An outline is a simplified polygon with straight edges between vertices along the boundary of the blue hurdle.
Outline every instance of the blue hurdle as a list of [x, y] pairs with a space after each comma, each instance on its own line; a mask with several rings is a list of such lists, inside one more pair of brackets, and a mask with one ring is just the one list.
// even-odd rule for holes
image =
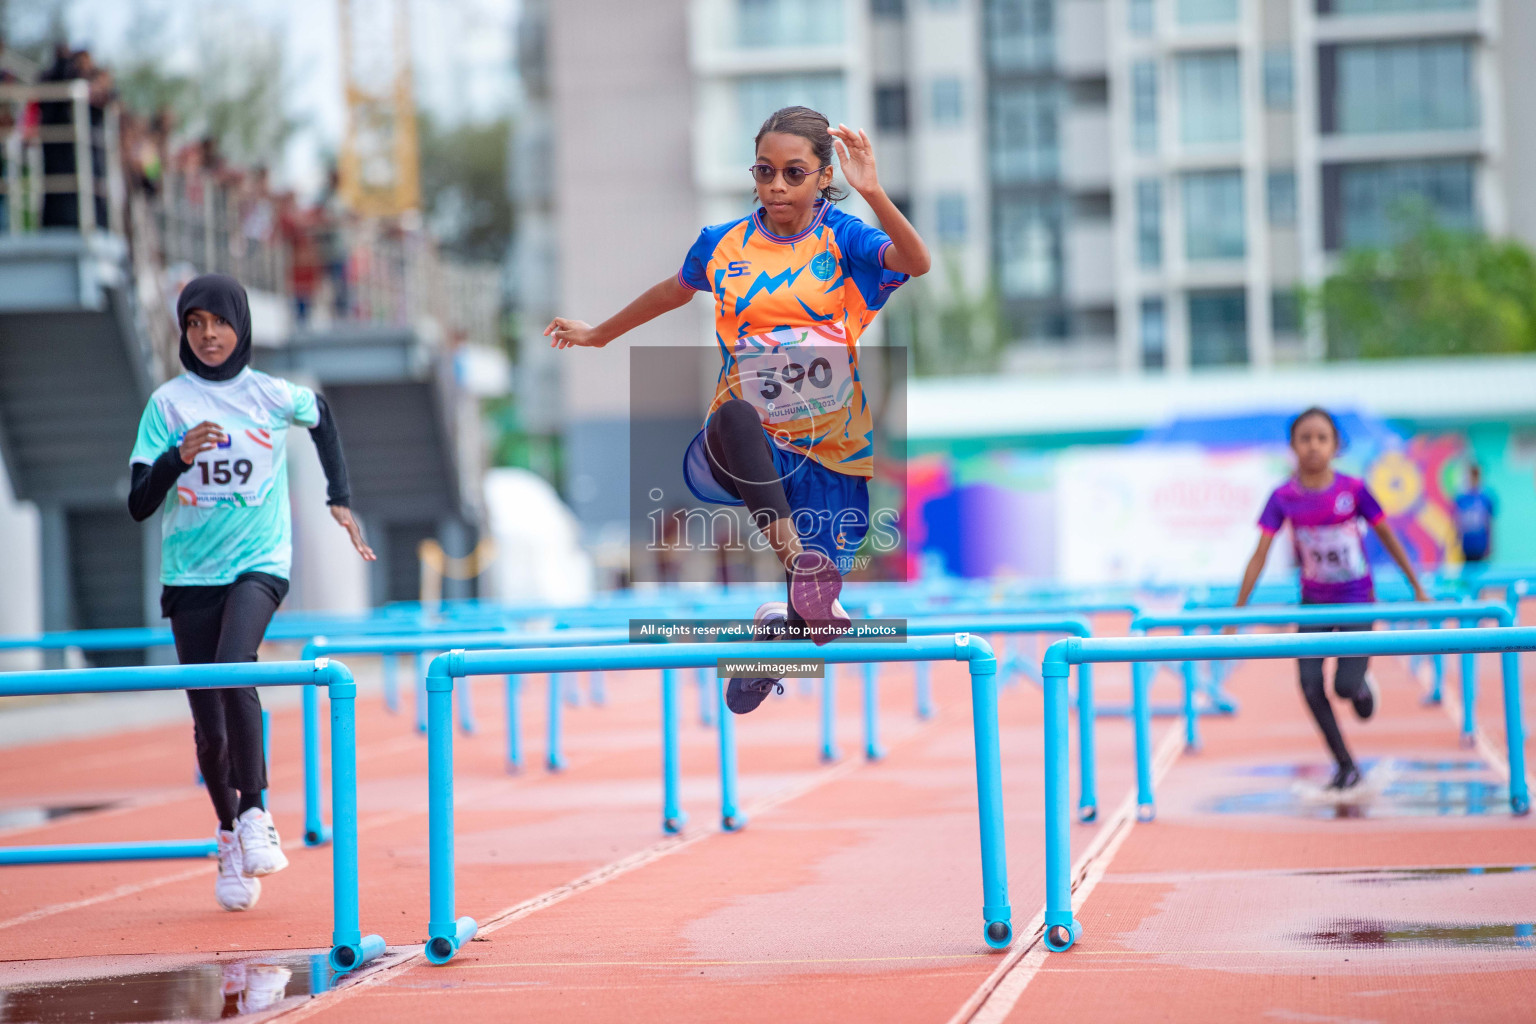
[[[967, 662], [971, 673], [983, 881], [985, 938], [991, 948], [1005, 948], [1012, 940], [1002, 813], [1001, 775], [996, 700], [996, 660], [982, 638], [962, 634], [948, 637], [914, 638], [903, 644], [854, 644], [817, 647], [809, 643], [748, 642], [498, 651], [453, 650], [434, 659], [428, 669], [429, 715], [429, 788], [431, 904], [426, 955], [432, 963], [447, 963], [479, 928], [473, 917], [456, 917], [451, 702], [456, 681], [473, 675], [545, 672], [663, 669], [664, 745], [677, 743], [676, 669], [714, 667], [720, 658], [787, 658], [822, 659], [826, 664], [897, 661], [952, 660]], [[730, 714], [723, 714], [720, 735], [722, 780], [735, 777], [726, 764], [732, 753]], [[722, 787], [722, 825], [740, 827], [741, 819], [734, 793]]]
[[[1380, 622], [1430, 622], [1453, 620], [1467, 626], [1490, 618], [1506, 629], [1513, 621], [1508, 607], [1497, 602], [1408, 602], [1384, 604], [1281, 606], [1255, 606], [1139, 616], [1133, 623], [1133, 634], [1159, 628], [1181, 628], [1188, 636], [1192, 630], [1261, 625], [1339, 625]], [[1139, 818], [1150, 822], [1155, 816], [1151, 764], [1150, 681], [1146, 663], [1137, 662], [1132, 665]], [[1468, 667], [1476, 654], [1463, 651], [1463, 718], [1460, 741], [1467, 746], [1475, 731], [1475, 673]], [[1194, 661], [1184, 660], [1185, 741], [1187, 749], [1198, 749], [1197, 716], [1193, 705]], [[1505, 659], [1504, 667], [1507, 674], [1513, 659]]]
[[[0, 676], [0, 695], [51, 695], [258, 686], [326, 687], [330, 701], [332, 796], [335, 824], [333, 840], [333, 929], [330, 962], [336, 971], [355, 969], [384, 952], [384, 940], [377, 935], [363, 936], [359, 924], [355, 684], [346, 665], [322, 657], [312, 661], [109, 668], [6, 673]], [[0, 865], [91, 862], [174, 857], [207, 857], [217, 852], [213, 842], [162, 842], [81, 844], [0, 847]]]
[[[1114, 662], [1134, 664], [1159, 661], [1232, 660], [1463, 653], [1500, 653], [1504, 665], [1503, 688], [1511, 810], [1516, 815], [1529, 814], [1530, 805], [1524, 753], [1524, 734], [1517, 653], [1536, 650], [1536, 628], [1507, 627], [1387, 631], [1383, 632], [1108, 638], [1066, 638], [1050, 646], [1041, 666], [1045, 683], [1046, 879], [1045, 944], [1056, 953], [1070, 948], [1081, 935], [1081, 925], [1072, 914], [1068, 801], [1067, 676], [1072, 665]], [[1318, 606], [1330, 611], [1351, 606]], [[1430, 605], [1419, 605], [1421, 615]]]

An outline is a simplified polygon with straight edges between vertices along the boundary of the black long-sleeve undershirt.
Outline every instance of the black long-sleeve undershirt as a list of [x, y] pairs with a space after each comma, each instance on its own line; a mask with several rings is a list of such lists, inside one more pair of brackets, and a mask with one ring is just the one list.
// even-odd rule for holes
[[[172, 445], [150, 465], [136, 463], [131, 466], [131, 486], [127, 504], [134, 520], [142, 522], [158, 511], [178, 478], [192, 466], [182, 460], [178, 446]], [[328, 505], [350, 507], [349, 477], [338, 431], [328, 406], [323, 397], [317, 396], [319, 422], [309, 430], [328, 483]]]
[[162, 506], [165, 498], [179, 477], [192, 467], [182, 460], [178, 446], [172, 445], [149, 466], [137, 462], [132, 465], [131, 489], [128, 500], [129, 511], [136, 522], [143, 522]]
[[316, 395], [319, 422], [309, 431], [328, 483], [328, 505], [350, 507], [351, 498], [348, 472], [339, 434], [330, 410], [323, 396]]

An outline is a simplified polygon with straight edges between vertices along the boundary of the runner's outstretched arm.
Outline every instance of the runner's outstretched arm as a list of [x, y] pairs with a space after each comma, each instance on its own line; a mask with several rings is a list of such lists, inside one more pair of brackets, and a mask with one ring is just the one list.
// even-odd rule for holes
[[552, 348], [566, 348], [576, 346], [600, 348], [631, 330], [687, 303], [695, 293], [693, 289], [687, 288], [674, 275], [651, 287], [613, 316], [594, 327], [583, 321], [561, 317], [554, 317], [543, 334], [552, 338]]
[[1245, 606], [1254, 589], [1265, 564], [1274, 538], [1273, 534], [1261, 530], [1258, 544], [1245, 570], [1241, 587], [1235, 602], [1236, 608]]
[[1421, 585], [1410, 559], [1397, 536], [1384, 518], [1371, 526], [1374, 532], [1412, 587], [1416, 601], [1428, 601], [1429, 597]]

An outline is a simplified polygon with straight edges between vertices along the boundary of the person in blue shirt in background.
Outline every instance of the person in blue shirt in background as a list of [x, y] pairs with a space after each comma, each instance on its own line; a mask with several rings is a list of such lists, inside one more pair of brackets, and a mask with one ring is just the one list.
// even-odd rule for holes
[[1495, 497], [1481, 488], [1481, 467], [1474, 463], [1468, 467], [1468, 485], [1466, 490], [1455, 498], [1455, 511], [1457, 531], [1465, 562], [1469, 564], [1484, 563], [1491, 557], [1493, 520], [1497, 509]]

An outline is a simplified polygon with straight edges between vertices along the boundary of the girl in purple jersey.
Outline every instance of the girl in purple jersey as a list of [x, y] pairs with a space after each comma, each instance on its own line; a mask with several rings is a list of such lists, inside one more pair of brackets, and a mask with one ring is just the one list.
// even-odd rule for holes
[[[1359, 520], [1365, 520], [1411, 584], [1417, 601], [1428, 600], [1402, 545], [1386, 521], [1381, 507], [1363, 481], [1335, 472], [1331, 466], [1341, 444], [1336, 420], [1326, 410], [1313, 406], [1291, 421], [1290, 443], [1296, 457], [1296, 474], [1271, 494], [1258, 521], [1261, 537], [1246, 569], [1236, 605], [1246, 605], [1266, 561], [1273, 539], [1289, 519], [1301, 574], [1302, 604], [1345, 604], [1374, 602], [1373, 584]], [[1338, 793], [1358, 786], [1362, 777], [1342, 738], [1326, 691], [1321, 658], [1298, 659], [1301, 688], [1308, 706], [1339, 767], [1327, 788]], [[1339, 658], [1333, 683], [1336, 696], [1351, 701], [1359, 718], [1370, 719], [1378, 698], [1374, 682], [1367, 674], [1368, 657]], [[1369, 630], [1369, 625], [1302, 625], [1298, 632], [1319, 632]]]

